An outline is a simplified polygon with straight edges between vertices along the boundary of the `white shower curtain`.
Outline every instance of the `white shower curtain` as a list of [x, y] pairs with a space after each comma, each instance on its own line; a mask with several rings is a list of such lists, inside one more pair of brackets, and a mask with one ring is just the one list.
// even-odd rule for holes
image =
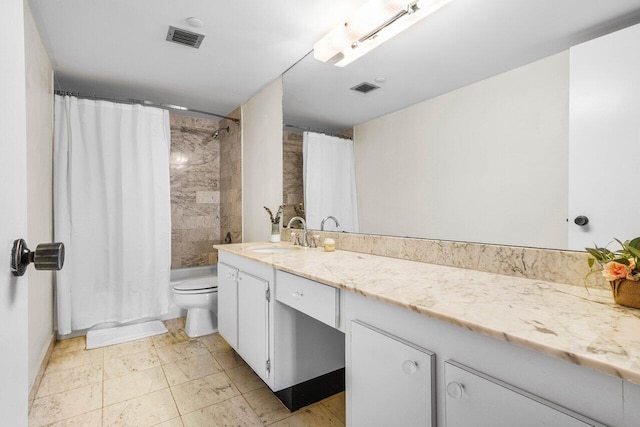
[[[321, 221], [325, 216], [335, 216], [338, 220], [342, 231], [359, 232], [356, 191], [353, 141], [311, 132], [303, 132], [303, 174], [305, 209], [306, 222], [309, 229], [320, 229]], [[334, 225], [333, 221], [328, 221], [325, 225], [325, 229], [332, 230]]]
[[63, 335], [75, 330], [85, 329], [104, 322], [125, 322], [159, 315], [168, 311], [171, 239], [169, 173], [170, 130], [168, 112], [157, 108], [55, 96], [54, 176], [54, 238], [66, 245], [66, 259], [64, 267], [57, 275], [58, 332]]

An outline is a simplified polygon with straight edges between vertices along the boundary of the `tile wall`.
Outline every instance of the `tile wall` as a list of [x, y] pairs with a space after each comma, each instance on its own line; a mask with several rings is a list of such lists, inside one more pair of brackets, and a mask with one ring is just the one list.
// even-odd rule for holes
[[[227, 119], [222, 119], [219, 124], [221, 128], [229, 127], [229, 131], [220, 131], [220, 138], [220, 238], [223, 243], [238, 243], [242, 241], [242, 157], [241, 134], [241, 125]], [[241, 111], [239, 107], [228, 116], [237, 119], [241, 119]]]
[[283, 224], [286, 225], [290, 219], [300, 213], [303, 208], [304, 197], [303, 190], [303, 162], [302, 139], [302, 134], [291, 132], [283, 132], [283, 203], [286, 204], [283, 216]]
[[213, 120], [171, 114], [171, 147], [170, 168], [172, 223], [172, 251], [171, 268], [179, 268], [213, 264], [217, 262], [217, 252], [211, 246], [220, 242], [220, 141], [213, 138], [213, 134], [218, 128], [218, 123]]

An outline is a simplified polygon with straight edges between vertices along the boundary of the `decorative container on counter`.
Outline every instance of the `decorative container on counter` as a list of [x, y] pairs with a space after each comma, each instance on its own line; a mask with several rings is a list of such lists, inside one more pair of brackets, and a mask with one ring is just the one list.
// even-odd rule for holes
[[280, 226], [279, 223], [272, 223], [271, 226], [271, 235], [270, 242], [275, 243], [279, 243], [281, 240], [280, 230]]
[[615, 303], [628, 307], [636, 308], [640, 308], [640, 282], [624, 279], [610, 282]]
[[601, 273], [604, 279], [608, 281], [611, 287], [614, 300], [617, 304], [634, 308], [640, 308], [640, 236], [623, 242], [617, 239], [614, 239], [622, 248], [614, 251], [601, 247], [585, 248], [590, 255], [588, 262], [591, 270], [590, 274], [597, 272]]
[[264, 210], [265, 209], [269, 215], [271, 224], [271, 233], [270, 242], [274, 243], [278, 243], [281, 241], [280, 232], [280, 221], [285, 205], [280, 205], [275, 216], [274, 216], [272, 212], [268, 207], [264, 206]]

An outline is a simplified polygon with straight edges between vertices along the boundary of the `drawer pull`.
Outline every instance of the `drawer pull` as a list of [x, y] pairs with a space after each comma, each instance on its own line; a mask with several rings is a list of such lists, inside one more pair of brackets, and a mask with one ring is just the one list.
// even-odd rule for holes
[[303, 297], [303, 293], [299, 292], [294, 292], [292, 295], [292, 297], [297, 300], [298, 300]]
[[448, 395], [452, 398], [456, 399], [460, 399], [463, 395], [464, 389], [463, 385], [457, 382], [451, 382], [447, 384], [446, 389]]
[[413, 361], [409, 360], [407, 360], [403, 362], [402, 367], [403, 372], [409, 375], [410, 375], [414, 374], [417, 370], [417, 363]]

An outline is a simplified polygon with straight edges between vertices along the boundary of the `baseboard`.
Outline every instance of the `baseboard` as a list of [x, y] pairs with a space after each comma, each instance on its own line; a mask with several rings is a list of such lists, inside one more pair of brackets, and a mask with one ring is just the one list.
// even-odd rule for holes
[[345, 390], [345, 368], [340, 369], [332, 372], [276, 392], [274, 393], [284, 405], [292, 412]]
[[44, 357], [41, 363], [38, 373], [35, 378], [33, 383], [30, 388], [29, 393], [29, 412], [34, 400], [44, 374], [46, 368], [48, 364], [54, 347], [57, 339], [57, 334], [54, 330], [50, 342]]

